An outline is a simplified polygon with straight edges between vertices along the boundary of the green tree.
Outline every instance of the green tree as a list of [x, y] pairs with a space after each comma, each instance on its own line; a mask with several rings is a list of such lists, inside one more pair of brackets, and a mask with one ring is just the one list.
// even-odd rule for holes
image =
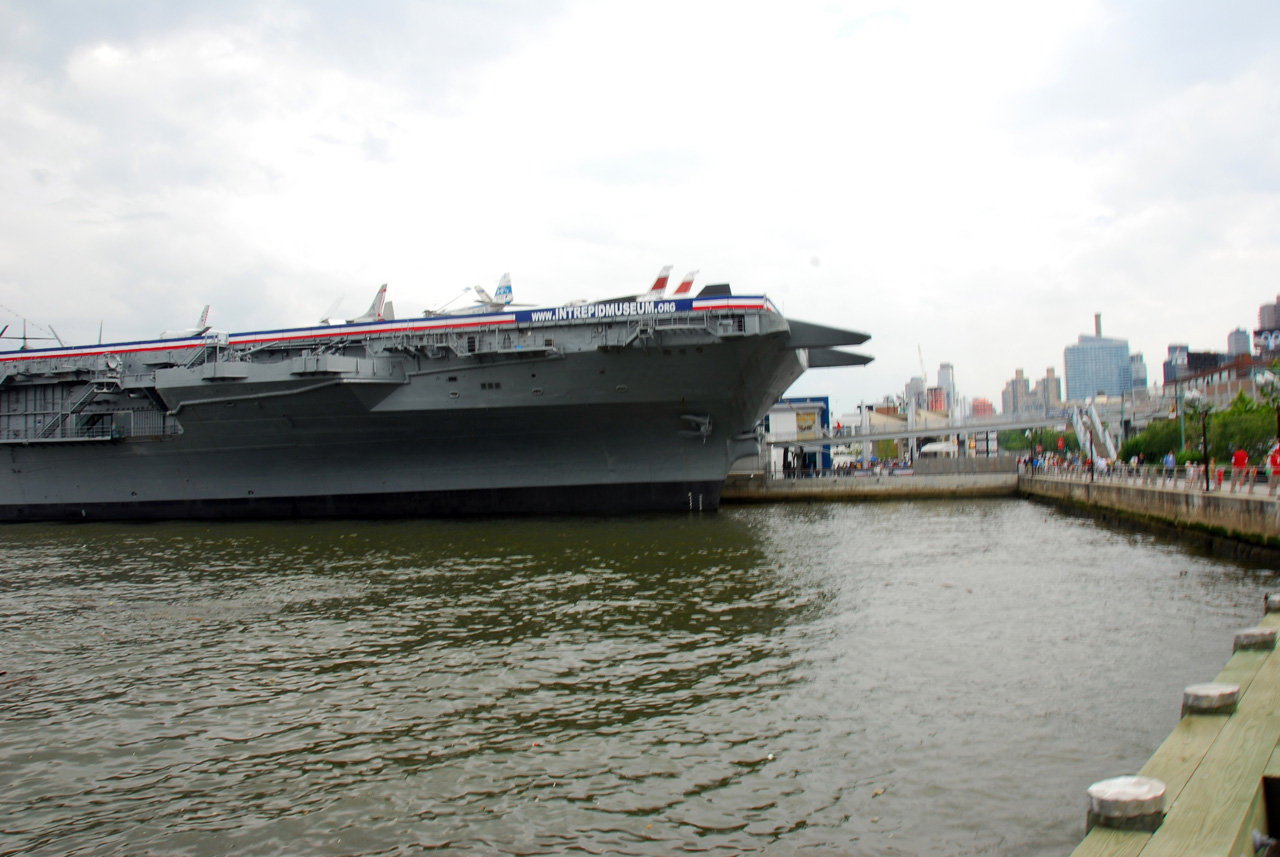
[[1265, 370], [1258, 375], [1258, 390], [1267, 406], [1275, 413], [1276, 425], [1275, 437], [1277, 442], [1280, 442], [1280, 360], [1273, 360], [1269, 370]]
[[873, 450], [874, 454], [878, 460], [891, 460], [899, 457], [898, 443], [894, 440], [881, 440], [875, 442]]
[[1226, 410], [1214, 414], [1211, 418], [1209, 437], [1210, 456], [1221, 461], [1228, 461], [1236, 448], [1244, 449], [1252, 462], [1259, 462], [1264, 458], [1273, 442], [1275, 426], [1273, 408], [1260, 405], [1242, 391]]
[[1176, 453], [1179, 463], [1204, 461], [1204, 434], [1208, 434], [1208, 457], [1223, 461], [1228, 461], [1236, 448], [1243, 448], [1253, 462], [1261, 461], [1269, 450], [1274, 438], [1275, 416], [1272, 408], [1257, 403], [1242, 391], [1226, 410], [1213, 412], [1201, 396], [1196, 397], [1197, 406], [1185, 408], [1186, 419], [1185, 431], [1188, 450], [1181, 449], [1182, 429], [1176, 419], [1152, 421], [1141, 433], [1129, 439], [1121, 448], [1120, 457], [1125, 460], [1141, 453], [1147, 462], [1159, 462], [1170, 450]]
[[998, 432], [998, 442], [1000, 450], [1015, 451], [1026, 451], [1032, 447], [1032, 441], [1027, 435], [1024, 430], [1007, 430]]
[[[1208, 439], [1208, 428], [1211, 415], [1214, 409], [1213, 403], [1198, 390], [1193, 389], [1186, 394], [1183, 399], [1183, 409], [1187, 423], [1188, 434], [1198, 434], [1200, 438], [1200, 446], [1205, 456], [1209, 456], [1211, 445]], [[1205, 491], [1210, 490], [1210, 468], [1205, 467], [1204, 471], [1205, 477]]]
[[1119, 454], [1121, 459], [1126, 461], [1140, 453], [1148, 463], [1158, 463], [1170, 451], [1177, 453], [1181, 450], [1182, 430], [1177, 420], [1162, 419], [1153, 421], [1140, 433], [1128, 439], [1122, 446]]

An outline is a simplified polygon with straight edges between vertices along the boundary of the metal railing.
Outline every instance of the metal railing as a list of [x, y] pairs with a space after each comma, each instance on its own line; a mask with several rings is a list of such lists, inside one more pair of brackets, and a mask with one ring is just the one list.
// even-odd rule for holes
[[[1161, 489], [1205, 492], [1205, 465], [1193, 463], [1181, 466], [1147, 465], [1135, 466], [1124, 464], [1092, 469], [1080, 464], [1059, 464], [1032, 466], [1025, 463], [1018, 468], [1020, 473], [1078, 482], [1093, 482]], [[1229, 465], [1214, 465], [1208, 480], [1209, 492], [1253, 494], [1262, 493], [1275, 497], [1280, 486], [1280, 474], [1269, 477], [1263, 467], [1256, 465], [1236, 469]]]

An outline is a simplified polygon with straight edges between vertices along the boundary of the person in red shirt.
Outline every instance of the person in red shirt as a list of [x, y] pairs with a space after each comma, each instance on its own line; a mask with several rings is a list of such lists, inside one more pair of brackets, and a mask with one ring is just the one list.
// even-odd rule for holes
[[1277, 474], [1280, 473], [1280, 443], [1271, 451], [1268, 461], [1267, 471], [1269, 491], [1269, 495], [1274, 495], [1277, 487]]
[[1237, 448], [1233, 454], [1232, 459], [1231, 492], [1234, 493], [1238, 487], [1244, 487], [1246, 473], [1248, 469], [1248, 454], [1241, 448]]

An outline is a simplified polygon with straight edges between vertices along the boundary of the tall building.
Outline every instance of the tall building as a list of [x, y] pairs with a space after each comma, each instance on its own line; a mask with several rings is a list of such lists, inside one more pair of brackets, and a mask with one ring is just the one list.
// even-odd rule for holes
[[1264, 304], [1260, 306], [1259, 313], [1259, 328], [1263, 330], [1273, 330], [1280, 329], [1280, 296], [1277, 296], [1277, 301], [1273, 304]]
[[1211, 371], [1230, 361], [1226, 355], [1213, 352], [1193, 352], [1184, 344], [1171, 344], [1168, 348], [1169, 359], [1164, 362], [1163, 383], [1167, 386], [1189, 377]]
[[1189, 347], [1183, 344], [1169, 344], [1168, 349], [1168, 358], [1163, 365], [1163, 385], [1172, 385], [1179, 379], [1187, 374]]
[[926, 410], [940, 413], [948, 411], [948, 407], [946, 399], [946, 391], [942, 386], [927, 387], [926, 394]]
[[1022, 369], [1016, 369], [1014, 378], [1007, 383], [1002, 394], [1002, 413], [1006, 415], [1012, 415], [1025, 412], [1030, 409], [1031, 399], [1029, 383]]
[[943, 389], [945, 396], [945, 410], [950, 411], [956, 408], [958, 403], [954, 377], [954, 369], [951, 363], [943, 363], [939, 365], [938, 376], [938, 387]]
[[974, 417], [991, 417], [995, 416], [995, 409], [991, 401], [980, 397], [972, 400], [971, 415]]
[[1129, 349], [1127, 340], [1106, 338], [1101, 335], [1101, 314], [1095, 314], [1095, 336], [1079, 335], [1077, 344], [1067, 346], [1064, 350], [1064, 358], [1067, 399], [1071, 401], [1083, 401], [1098, 395], [1119, 396], [1130, 391], [1132, 384]]
[[1147, 376], [1147, 371], [1142, 353], [1138, 352], [1130, 356], [1131, 389], [1135, 391], [1145, 391], [1148, 385]]
[[1047, 367], [1045, 377], [1036, 382], [1032, 395], [1032, 399], [1047, 410], [1054, 410], [1060, 408], [1062, 401], [1062, 394], [1061, 379], [1057, 377], [1053, 367]]
[[1251, 353], [1251, 338], [1248, 332], [1242, 328], [1238, 328], [1228, 334], [1228, 346], [1227, 353], [1229, 358], [1233, 358]]
[[926, 404], [925, 383], [922, 377], [917, 376], [911, 378], [906, 385], [904, 398], [905, 402], [905, 411], [908, 412], [925, 408]]
[[1275, 304], [1264, 304], [1259, 307], [1259, 328], [1254, 332], [1253, 345], [1255, 350], [1261, 355], [1269, 359], [1280, 355], [1280, 295]]

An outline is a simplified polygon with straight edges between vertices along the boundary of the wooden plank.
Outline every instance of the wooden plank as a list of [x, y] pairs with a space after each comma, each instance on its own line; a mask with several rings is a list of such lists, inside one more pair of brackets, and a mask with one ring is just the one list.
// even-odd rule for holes
[[1191, 715], [1182, 719], [1170, 735], [1139, 772], [1140, 776], [1154, 777], [1166, 784], [1166, 813], [1178, 797], [1229, 720], [1228, 715]]
[[[1229, 719], [1226, 715], [1192, 715], [1182, 719], [1170, 735], [1139, 772], [1141, 776], [1152, 777], [1166, 783], [1166, 808], [1171, 807]], [[1240, 685], [1242, 697], [1261, 666], [1265, 663], [1270, 652], [1241, 651], [1235, 653], [1214, 681]]]
[[1271, 653], [1267, 651], [1252, 650], [1236, 651], [1214, 681], [1239, 685], [1242, 697], [1247, 691], [1255, 675]]
[[1198, 767], [1169, 810], [1167, 818], [1142, 853], [1142, 857], [1168, 857], [1187, 854], [1228, 854], [1257, 796], [1264, 770], [1280, 738], [1280, 657], [1267, 657], [1242, 698], [1236, 712], [1228, 718]]
[[1121, 831], [1095, 827], [1072, 853], [1071, 857], [1137, 857], [1152, 838], [1152, 833], [1137, 831]]
[[[1159, 779], [1166, 784], [1166, 807], [1170, 813], [1233, 717], [1221, 715], [1194, 715], [1183, 718], [1138, 774]], [[1072, 857], [1155, 857], [1157, 850], [1146, 851], [1154, 834], [1094, 828], [1072, 853]], [[1240, 685], [1242, 702], [1263, 666], [1271, 660], [1272, 651], [1236, 651], [1214, 681]], [[1263, 809], [1260, 769], [1255, 789], [1249, 796], [1247, 781], [1239, 791], [1240, 804], [1233, 809], [1220, 806], [1228, 816], [1249, 825]], [[1238, 728], [1231, 733], [1210, 764], [1220, 765], [1224, 756], [1230, 761], [1235, 761], [1231, 754], [1250, 753], [1253, 749], [1246, 740], [1253, 732]], [[1264, 724], [1258, 737], [1263, 743], [1256, 755], [1268, 760], [1264, 768], [1267, 776], [1280, 777], [1280, 732], [1267, 751], [1265, 743], [1267, 730]], [[1193, 790], [1180, 813], [1201, 818], [1214, 814], [1212, 808], [1194, 807], [1195, 802], [1204, 803], [1204, 796]], [[1258, 688], [1258, 694], [1273, 697], [1280, 691], [1280, 670], [1279, 666], [1265, 679], [1273, 684], [1271, 689]], [[1264, 615], [1259, 627], [1280, 627], [1280, 612]], [[1164, 839], [1187, 835], [1175, 827], [1173, 834], [1164, 834], [1169, 821], [1156, 833]], [[1209, 800], [1222, 804], [1225, 796], [1212, 793], [1217, 784], [1197, 789], [1210, 789]], [[1267, 701], [1256, 704], [1251, 702], [1244, 715], [1261, 706], [1264, 711]], [[1217, 776], [1206, 767], [1203, 777]], [[1184, 848], [1178, 844], [1170, 849], [1174, 853]]]

